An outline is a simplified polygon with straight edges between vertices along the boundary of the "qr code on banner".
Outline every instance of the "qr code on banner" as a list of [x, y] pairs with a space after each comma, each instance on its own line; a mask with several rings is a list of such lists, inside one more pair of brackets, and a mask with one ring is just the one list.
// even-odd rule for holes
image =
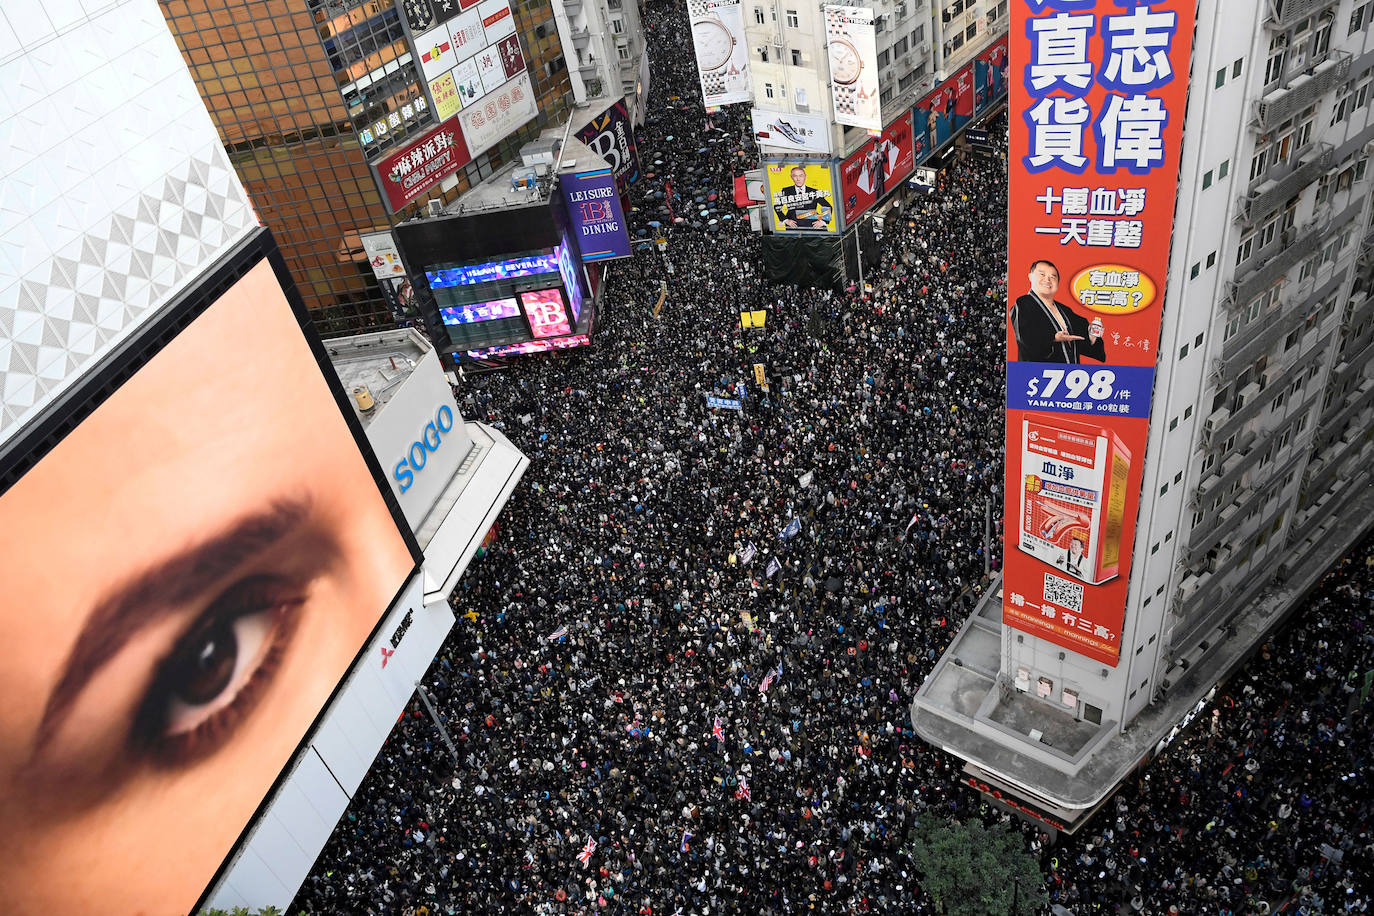
[[1045, 574], [1044, 581], [1044, 600], [1048, 602], [1076, 613], [1081, 611], [1084, 589], [1082, 585], [1050, 574]]

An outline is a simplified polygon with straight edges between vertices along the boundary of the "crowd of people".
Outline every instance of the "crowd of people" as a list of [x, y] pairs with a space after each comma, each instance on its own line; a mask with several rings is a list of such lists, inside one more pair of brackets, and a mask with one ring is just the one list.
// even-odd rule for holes
[[[932, 195], [916, 195], [884, 231], [881, 267], [848, 291], [778, 287], [761, 277], [759, 243], [739, 214], [709, 201], [730, 199], [733, 176], [757, 163], [745, 111], [703, 112], [682, 5], [650, 1], [644, 12], [652, 62], [651, 113], [639, 139], [643, 177], [631, 190], [632, 222], [661, 221], [666, 248], [650, 244], [611, 268], [595, 347], [469, 379], [459, 393], [463, 415], [499, 426], [532, 460], [502, 517], [500, 537], [469, 569], [452, 600], [459, 621], [425, 681], [459, 752], [456, 763], [417, 701], [397, 725], [290, 912], [624, 914], [936, 913], [901, 848], [919, 819], [1008, 819], [959, 782], [959, 764], [912, 733], [910, 702], [997, 565], [1001, 480], [1007, 171], [997, 157], [953, 158]], [[1327, 581], [1293, 632], [1273, 644], [1172, 746], [1078, 835], [1057, 842], [1023, 824], [1028, 851], [1040, 857], [1052, 899], [1072, 912], [1239, 913], [1291, 901], [1315, 912], [1366, 912], [1373, 898], [1368, 709], [1348, 700], [1374, 653], [1368, 610], [1374, 590], [1368, 547]], [[739, 311], [767, 310], [764, 328], [740, 328]], [[710, 406], [708, 396], [737, 397], [743, 382], [742, 410]], [[766, 391], [752, 371], [765, 365]]]

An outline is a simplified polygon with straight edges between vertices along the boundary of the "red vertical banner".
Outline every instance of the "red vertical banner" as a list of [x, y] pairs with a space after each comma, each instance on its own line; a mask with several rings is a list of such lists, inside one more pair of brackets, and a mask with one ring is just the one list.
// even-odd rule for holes
[[1007, 328], [1007, 416], [1003, 622], [1113, 667], [1119, 656], [1174, 212], [1195, 6], [1183, 0], [1133, 3], [1120, 0], [1016, 0], [1010, 30], [1009, 274]]

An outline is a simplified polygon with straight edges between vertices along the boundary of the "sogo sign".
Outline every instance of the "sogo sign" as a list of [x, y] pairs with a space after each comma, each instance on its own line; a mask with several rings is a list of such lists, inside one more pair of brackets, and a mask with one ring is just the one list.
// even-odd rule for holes
[[393, 467], [393, 476], [399, 485], [400, 490], [403, 494], [413, 485], [415, 474], [424, 469], [431, 454], [437, 451], [443, 441], [444, 435], [453, 429], [455, 420], [452, 408], [443, 404], [438, 410], [434, 419], [423, 428], [420, 438], [412, 443], [407, 452]]

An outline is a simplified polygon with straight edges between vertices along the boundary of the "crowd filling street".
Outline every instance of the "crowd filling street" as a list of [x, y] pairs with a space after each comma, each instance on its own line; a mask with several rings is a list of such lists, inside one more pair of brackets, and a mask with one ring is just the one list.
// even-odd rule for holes
[[[417, 700], [397, 725], [289, 912], [627, 914], [937, 913], [902, 848], [919, 820], [1011, 820], [1042, 867], [1052, 901], [1074, 913], [1233, 914], [1260, 912], [1363, 913], [1374, 907], [1369, 703], [1351, 702], [1374, 659], [1374, 543], [1367, 542], [1325, 578], [1306, 604], [1176, 740], [1076, 835], [1058, 840], [983, 803], [960, 779], [960, 764], [912, 733], [911, 700], [1000, 562], [1008, 175], [997, 156], [951, 156], [932, 194], [915, 194], [884, 227], [881, 264], [848, 290], [804, 289], [765, 281], [758, 239], [732, 201], [733, 176], [758, 165], [746, 109], [702, 110], [684, 8], [656, 0], [644, 12], [653, 75], [648, 120], [639, 136], [641, 175], [626, 200], [631, 225], [666, 240], [611, 266], [594, 347], [467, 379], [457, 393], [463, 416], [497, 425], [532, 459], [487, 555], [473, 561], [452, 600], [458, 622], [425, 681], [458, 748], [456, 764]], [[735, 398], [744, 381], [742, 411], [708, 406], [708, 396]], [[740, 328], [744, 310], [767, 310], [764, 328]]]

